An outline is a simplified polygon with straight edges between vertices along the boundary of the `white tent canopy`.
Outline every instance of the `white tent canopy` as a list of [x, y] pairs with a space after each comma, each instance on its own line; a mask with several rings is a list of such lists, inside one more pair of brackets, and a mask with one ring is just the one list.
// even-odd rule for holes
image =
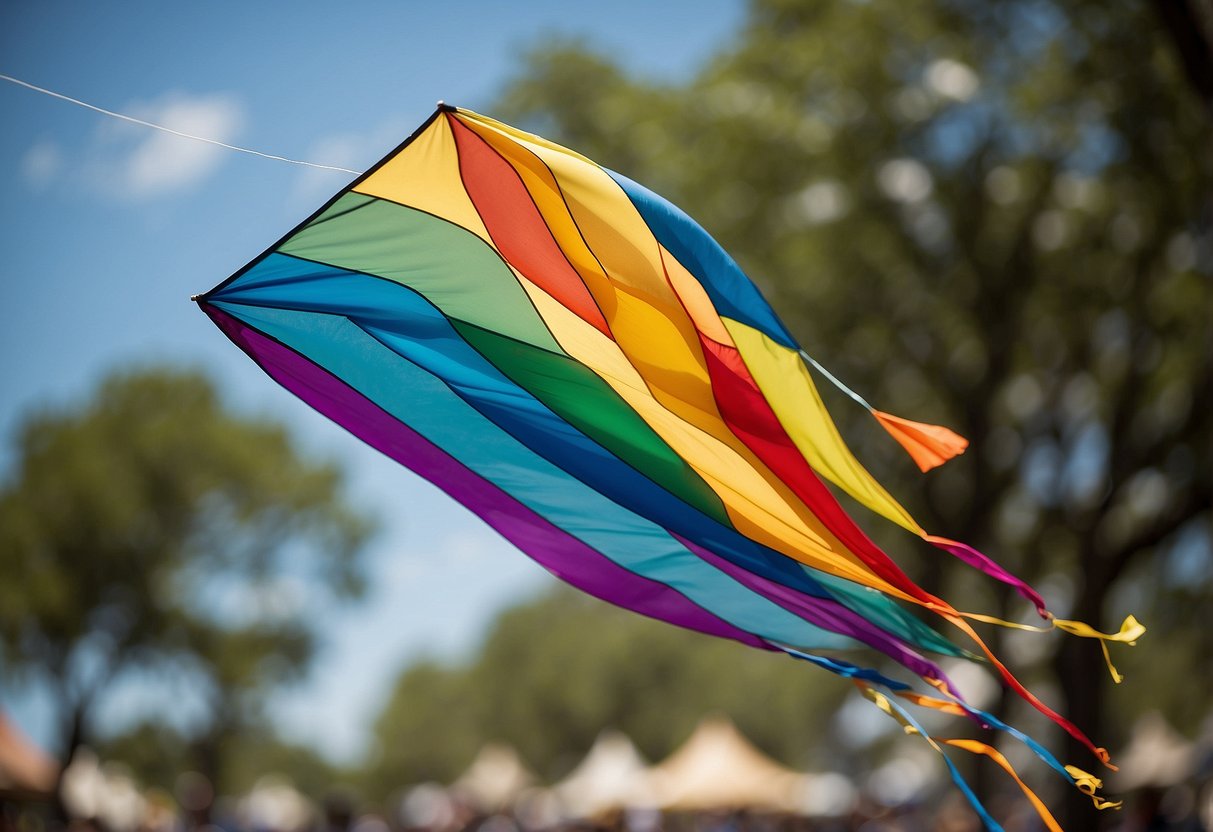
[[663, 762], [650, 770], [647, 779], [657, 807], [668, 810], [683, 811], [742, 809], [800, 812], [803, 808], [810, 781], [808, 776], [779, 764], [757, 749], [725, 718], [717, 717], [702, 721], [689, 739]]
[[451, 786], [450, 790], [453, 795], [483, 812], [496, 812], [508, 809], [522, 793], [535, 782], [535, 777], [523, 763], [515, 750], [507, 745], [489, 743], [481, 749], [469, 767]]
[[647, 764], [628, 737], [618, 731], [608, 730], [601, 733], [586, 756], [572, 772], [552, 789], [565, 815], [571, 818], [591, 818], [636, 805], [652, 805], [654, 801], [647, 787]]

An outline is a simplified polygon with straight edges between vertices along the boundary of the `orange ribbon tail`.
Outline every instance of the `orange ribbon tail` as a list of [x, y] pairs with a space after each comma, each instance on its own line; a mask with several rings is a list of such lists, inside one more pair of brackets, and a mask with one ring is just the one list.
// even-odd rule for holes
[[873, 409], [872, 413], [882, 426], [906, 451], [914, 460], [922, 471], [926, 472], [963, 453], [969, 445], [968, 440], [945, 427], [911, 421], [897, 416]]

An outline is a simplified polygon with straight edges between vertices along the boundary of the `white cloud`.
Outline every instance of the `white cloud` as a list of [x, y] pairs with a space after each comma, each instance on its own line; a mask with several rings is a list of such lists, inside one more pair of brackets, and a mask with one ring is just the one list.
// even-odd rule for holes
[[44, 191], [57, 176], [62, 169], [64, 162], [62, 154], [57, 145], [47, 140], [42, 140], [33, 146], [23, 155], [20, 165], [21, 174], [35, 191]]
[[[98, 134], [91, 157], [89, 178], [105, 193], [139, 201], [191, 189], [212, 174], [232, 151], [214, 145], [141, 126], [107, 124]], [[233, 142], [244, 122], [244, 108], [235, 96], [224, 94], [193, 95], [172, 91], [153, 101], [128, 105], [123, 112], [145, 121], [185, 133], [222, 142]]]

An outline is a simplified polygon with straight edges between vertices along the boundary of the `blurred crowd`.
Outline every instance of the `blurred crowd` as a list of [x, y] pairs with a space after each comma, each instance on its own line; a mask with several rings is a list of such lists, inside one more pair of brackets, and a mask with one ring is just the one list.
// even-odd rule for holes
[[[913, 789], [904, 775], [896, 790], [873, 788], [874, 778], [861, 783], [837, 773], [804, 774], [785, 768], [753, 747], [726, 719], [706, 720], [679, 750], [657, 765], [647, 767], [626, 736], [607, 731], [570, 775], [552, 785], [541, 785], [510, 747], [488, 744], [460, 778], [449, 784], [425, 783], [403, 788], [383, 802], [365, 801], [352, 789], [334, 787], [322, 795], [306, 795], [282, 775], [266, 774], [243, 796], [220, 795], [206, 777], [194, 771], [178, 775], [173, 789], [141, 788], [120, 764], [100, 761], [90, 750], [82, 751], [64, 774], [58, 803], [49, 789], [15, 788], [13, 779], [0, 779], [0, 832], [48, 832], [65, 828], [73, 832], [539, 832], [543, 830], [645, 832], [979, 832], [982, 824], [957, 791], [945, 782], [924, 778]], [[1213, 828], [1213, 745], [1176, 743], [1158, 722], [1145, 722], [1123, 753], [1137, 771], [1136, 780], [1121, 780], [1125, 809], [1106, 818], [1108, 832], [1203, 832]], [[1006, 796], [988, 806], [1007, 832], [1045, 832], [1043, 821], [1022, 798]]]

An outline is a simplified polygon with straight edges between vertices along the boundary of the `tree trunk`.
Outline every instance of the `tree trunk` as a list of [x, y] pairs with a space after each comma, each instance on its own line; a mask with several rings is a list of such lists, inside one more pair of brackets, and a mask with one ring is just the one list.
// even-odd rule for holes
[[[971, 784], [977, 797], [989, 808], [995, 797], [1006, 790], [1007, 780], [1005, 773], [988, 759], [974, 755], [964, 755], [971, 759]], [[1000, 681], [997, 697], [987, 708], [988, 712], [1004, 722], [1008, 722], [1011, 705], [1020, 698], [1011, 688]], [[1000, 627], [994, 627], [985, 636], [985, 640], [992, 652], [1005, 658], [1005, 631]], [[999, 590], [992, 614], [1006, 620], [1010, 614], [1009, 593]], [[990, 731], [985, 731], [975, 726], [970, 733], [981, 741], [997, 745], [997, 740]]]
[[[1053, 660], [1054, 670], [1064, 697], [1063, 713], [1098, 745], [1106, 741], [1106, 718], [1108, 673], [1099, 647], [1093, 640], [1074, 637], [1063, 637]], [[1090, 799], [1075, 789], [1067, 789], [1059, 811], [1061, 825], [1068, 832], [1094, 832], [1104, 826], [1102, 813], [1094, 808]], [[1074, 611], [1074, 617], [1097, 626], [1101, 621], [1100, 610], [1105, 591], [1100, 583], [1090, 580], [1084, 585]], [[1063, 762], [1075, 765], [1102, 778], [1107, 772], [1085, 746], [1066, 734]]]
[[[66, 827], [71, 819], [64, 797], [65, 775], [77, 752], [84, 742], [85, 732], [86, 706], [83, 702], [65, 705], [70, 715], [65, 724], [64, 740], [60, 756], [60, 767], [56, 776], [52, 798], [52, 811], [55, 819]], [[65, 695], [64, 702], [68, 701]]]

